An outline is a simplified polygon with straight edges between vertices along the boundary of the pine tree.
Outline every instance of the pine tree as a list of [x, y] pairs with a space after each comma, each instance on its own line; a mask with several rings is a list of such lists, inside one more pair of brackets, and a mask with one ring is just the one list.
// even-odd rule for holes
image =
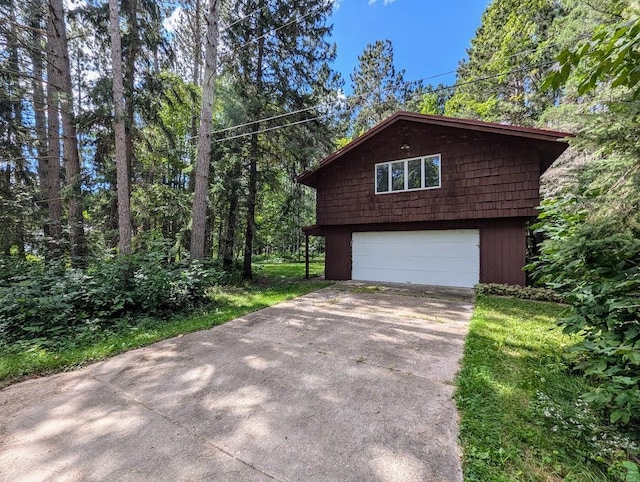
[[468, 59], [459, 64], [457, 79], [458, 87], [446, 106], [447, 115], [523, 125], [534, 125], [546, 108], [553, 104], [556, 98], [554, 92], [548, 89], [540, 89], [543, 80], [552, 67], [554, 56], [559, 50], [551, 33], [553, 23], [566, 14], [565, 7], [557, 0], [495, 0], [489, 4], [482, 17], [482, 23], [471, 43], [471, 47], [467, 50]]
[[118, 0], [109, 0], [109, 23], [111, 42], [113, 86], [113, 95], [114, 115], [113, 120], [115, 136], [115, 155], [117, 175], [119, 250], [121, 254], [130, 254], [132, 250], [131, 241], [131, 223], [129, 177], [126, 146], [124, 96], [120, 23], [120, 16]]
[[48, 10], [50, 26], [48, 38], [51, 68], [50, 88], [57, 89], [59, 103], [62, 132], [64, 165], [66, 173], [66, 183], [69, 189], [68, 202], [71, 260], [74, 265], [83, 264], [87, 251], [84, 232], [84, 226], [81, 202], [81, 170], [73, 102], [73, 95], [64, 9], [62, 0], [48, 0]]
[[[225, 73], [235, 85], [236, 95], [246, 102], [247, 123], [244, 140], [247, 152], [246, 184], [247, 188], [243, 269], [246, 279], [252, 276], [251, 263], [258, 231], [256, 213], [260, 206], [261, 192], [267, 171], [282, 169], [277, 160], [288, 160], [304, 170], [313, 156], [311, 152], [326, 151], [331, 135], [327, 120], [318, 117], [323, 111], [311, 107], [336, 96], [337, 79], [328, 65], [335, 56], [335, 47], [326, 41], [331, 29], [326, 22], [332, 8], [331, 2], [294, 0], [270, 2], [256, 0], [234, 5], [229, 13], [228, 28], [225, 33], [225, 45], [229, 48], [223, 63]], [[283, 121], [262, 122], [261, 119], [306, 108], [310, 109], [295, 116], [286, 117]], [[304, 123], [279, 130], [260, 131], [297, 121]], [[291, 147], [295, 138], [295, 149]]]
[[217, 63], [218, 27], [219, 6], [218, 0], [209, 0], [209, 9], [207, 17], [207, 33], [205, 51], [205, 64], [202, 101], [196, 166], [195, 175], [195, 185], [192, 218], [191, 243], [191, 259], [201, 259], [205, 257], [205, 245], [207, 218], [209, 182], [209, 176], [211, 161], [211, 154], [212, 122]]
[[390, 40], [379, 40], [372, 44], [368, 44], [358, 59], [358, 63], [351, 77], [353, 92], [348, 102], [351, 112], [353, 136], [358, 136], [398, 110], [402, 109], [415, 95], [416, 90], [421, 88], [420, 84], [412, 85], [404, 81], [405, 70], [396, 71], [393, 60], [393, 48]]

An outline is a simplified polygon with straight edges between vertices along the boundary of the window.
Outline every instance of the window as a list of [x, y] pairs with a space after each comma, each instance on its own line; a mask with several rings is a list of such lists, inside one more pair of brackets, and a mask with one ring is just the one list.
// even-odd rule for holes
[[426, 189], [441, 188], [441, 177], [440, 154], [435, 154], [422, 157], [376, 164], [375, 169], [375, 190], [376, 194], [404, 191]]

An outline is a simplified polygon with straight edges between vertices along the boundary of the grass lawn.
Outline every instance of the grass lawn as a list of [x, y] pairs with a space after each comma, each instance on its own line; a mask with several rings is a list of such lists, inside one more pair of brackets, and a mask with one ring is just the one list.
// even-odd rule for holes
[[[285, 263], [258, 263], [254, 264], [254, 269], [257, 279], [265, 277], [270, 280], [279, 279], [300, 279], [304, 277], [305, 271], [305, 266], [304, 262], [299, 263], [293, 262], [287, 262]], [[310, 278], [318, 277], [324, 274], [324, 261], [310, 262]]]
[[586, 389], [586, 380], [569, 373], [565, 359], [565, 348], [577, 340], [561, 333], [554, 323], [564, 309], [560, 305], [486, 296], [478, 296], [464, 352], [462, 367], [457, 379], [456, 400], [461, 416], [460, 438], [464, 456], [465, 481], [596, 481], [619, 480], [606, 472], [614, 459], [624, 457], [617, 450], [616, 436], [579, 397]]
[[[133, 325], [124, 321], [120, 329], [98, 333], [89, 340], [71, 340], [60, 348], [24, 347], [10, 347], [4, 350], [0, 348], [0, 388], [25, 378], [73, 369], [93, 361], [100, 360], [131, 349], [140, 347], [181, 334], [207, 329], [243, 315], [316, 290], [329, 285], [328, 281], [304, 280], [304, 263], [257, 264], [255, 282], [237, 286], [222, 286], [211, 290], [209, 296], [212, 302], [211, 306], [190, 315], [181, 315], [169, 320], [146, 319], [136, 321]], [[312, 263], [311, 275], [322, 274], [323, 263]]]

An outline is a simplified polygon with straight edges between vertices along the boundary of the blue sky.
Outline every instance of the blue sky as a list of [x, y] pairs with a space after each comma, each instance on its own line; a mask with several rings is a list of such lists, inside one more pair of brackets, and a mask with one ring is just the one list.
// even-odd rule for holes
[[[415, 80], [456, 69], [459, 60], [466, 56], [466, 49], [480, 24], [481, 16], [489, 2], [488, 0], [336, 0], [332, 21], [334, 26], [332, 37], [337, 46], [337, 57], [334, 68], [341, 73], [345, 82], [345, 93], [351, 93], [350, 75], [357, 64], [357, 58], [368, 43], [386, 39], [391, 40], [394, 48], [394, 63], [397, 70], [406, 69], [405, 80]], [[455, 73], [424, 82], [450, 84], [455, 81]]]

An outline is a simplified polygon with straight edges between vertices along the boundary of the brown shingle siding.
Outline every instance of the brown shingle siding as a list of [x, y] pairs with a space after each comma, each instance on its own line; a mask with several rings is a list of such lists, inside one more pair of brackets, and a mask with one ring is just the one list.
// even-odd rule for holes
[[[454, 129], [432, 126], [407, 126], [400, 123], [391, 127], [366, 143], [353, 150], [324, 170], [318, 184], [317, 224], [365, 224], [383, 222], [413, 222], [496, 217], [531, 216], [539, 202], [538, 195], [540, 163], [536, 150], [520, 139], [500, 139], [496, 134], [484, 134], [481, 140], [470, 142]], [[438, 189], [375, 195], [374, 190], [374, 163], [421, 156], [441, 152], [442, 188]], [[411, 146], [408, 153], [398, 149], [405, 142]]]

